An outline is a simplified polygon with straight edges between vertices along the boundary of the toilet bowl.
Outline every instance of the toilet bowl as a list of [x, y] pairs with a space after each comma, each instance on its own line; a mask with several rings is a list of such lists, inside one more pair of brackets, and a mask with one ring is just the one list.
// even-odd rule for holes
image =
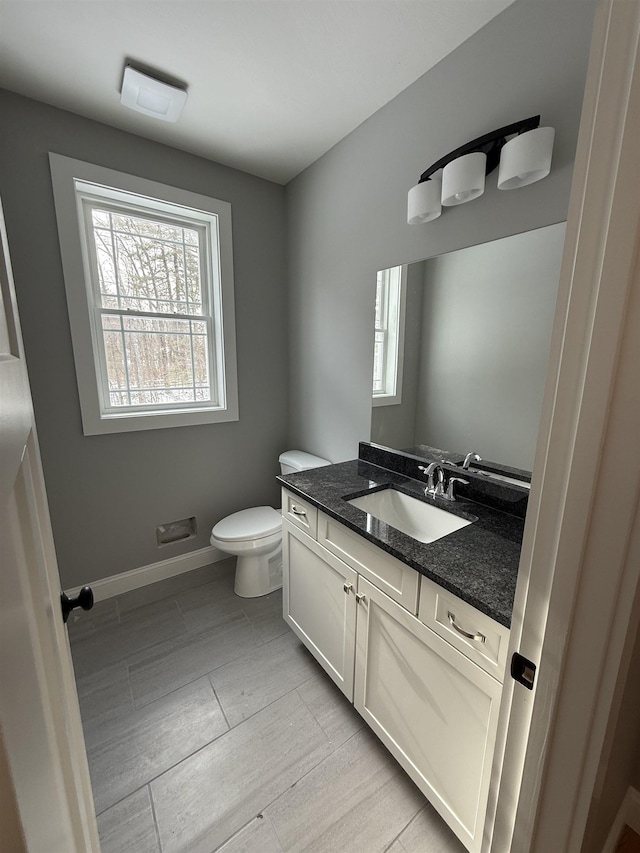
[[[239, 511], [219, 521], [212, 529], [210, 543], [221, 551], [237, 557], [234, 590], [237, 595], [246, 598], [265, 595], [282, 587], [282, 526], [281, 511], [269, 506], [259, 506]], [[279, 458], [282, 473], [287, 474], [332, 464], [326, 460], [302, 451], [285, 451]]]

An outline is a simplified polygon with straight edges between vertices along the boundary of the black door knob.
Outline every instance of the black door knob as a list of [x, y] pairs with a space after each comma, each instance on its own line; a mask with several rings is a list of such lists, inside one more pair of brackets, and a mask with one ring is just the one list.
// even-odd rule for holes
[[93, 607], [94, 601], [93, 593], [91, 587], [85, 586], [80, 591], [77, 597], [73, 598], [69, 598], [65, 592], [61, 592], [61, 606], [64, 624], [68, 621], [69, 614], [74, 609], [78, 607], [88, 611]]

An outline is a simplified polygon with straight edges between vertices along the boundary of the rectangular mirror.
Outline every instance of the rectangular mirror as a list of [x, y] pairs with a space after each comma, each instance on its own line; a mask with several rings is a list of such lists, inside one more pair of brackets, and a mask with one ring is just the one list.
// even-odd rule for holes
[[485, 459], [516, 468], [532, 470], [566, 226], [564, 222], [483, 244], [469, 247], [397, 268], [400, 274], [378, 273], [377, 299], [380, 303], [380, 281], [401, 280], [398, 314], [404, 327], [399, 334], [388, 334], [386, 352], [382, 345], [384, 330], [376, 327], [376, 376], [382, 375], [381, 363], [401, 363], [397, 387], [381, 395], [379, 381], [372, 399], [371, 442], [419, 454], [420, 444], [465, 454], [473, 449]]

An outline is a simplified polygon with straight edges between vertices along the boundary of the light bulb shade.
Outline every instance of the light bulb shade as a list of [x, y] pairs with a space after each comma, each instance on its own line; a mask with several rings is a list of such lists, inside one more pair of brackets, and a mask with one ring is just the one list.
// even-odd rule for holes
[[474, 152], [462, 156], [448, 163], [443, 169], [442, 184], [442, 205], [447, 206], [452, 206], [464, 203], [478, 197], [484, 192], [486, 168], [486, 154], [479, 152]]
[[422, 224], [431, 221], [441, 215], [441, 184], [439, 180], [429, 179], [418, 184], [410, 189], [408, 195], [408, 211], [407, 218], [408, 224]]
[[555, 131], [553, 127], [540, 127], [515, 137], [505, 144], [501, 153], [497, 187], [501, 190], [507, 190], [522, 187], [545, 178], [550, 172]]

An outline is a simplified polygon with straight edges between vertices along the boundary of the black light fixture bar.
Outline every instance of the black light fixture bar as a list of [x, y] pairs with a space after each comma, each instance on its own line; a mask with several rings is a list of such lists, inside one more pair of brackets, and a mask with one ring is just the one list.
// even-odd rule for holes
[[438, 171], [454, 160], [464, 155], [476, 152], [486, 153], [486, 175], [490, 174], [499, 164], [501, 151], [509, 136], [518, 135], [538, 128], [540, 124], [540, 114], [500, 128], [477, 138], [461, 146], [435, 162], [425, 171], [421, 174], [418, 184], [428, 180]]

